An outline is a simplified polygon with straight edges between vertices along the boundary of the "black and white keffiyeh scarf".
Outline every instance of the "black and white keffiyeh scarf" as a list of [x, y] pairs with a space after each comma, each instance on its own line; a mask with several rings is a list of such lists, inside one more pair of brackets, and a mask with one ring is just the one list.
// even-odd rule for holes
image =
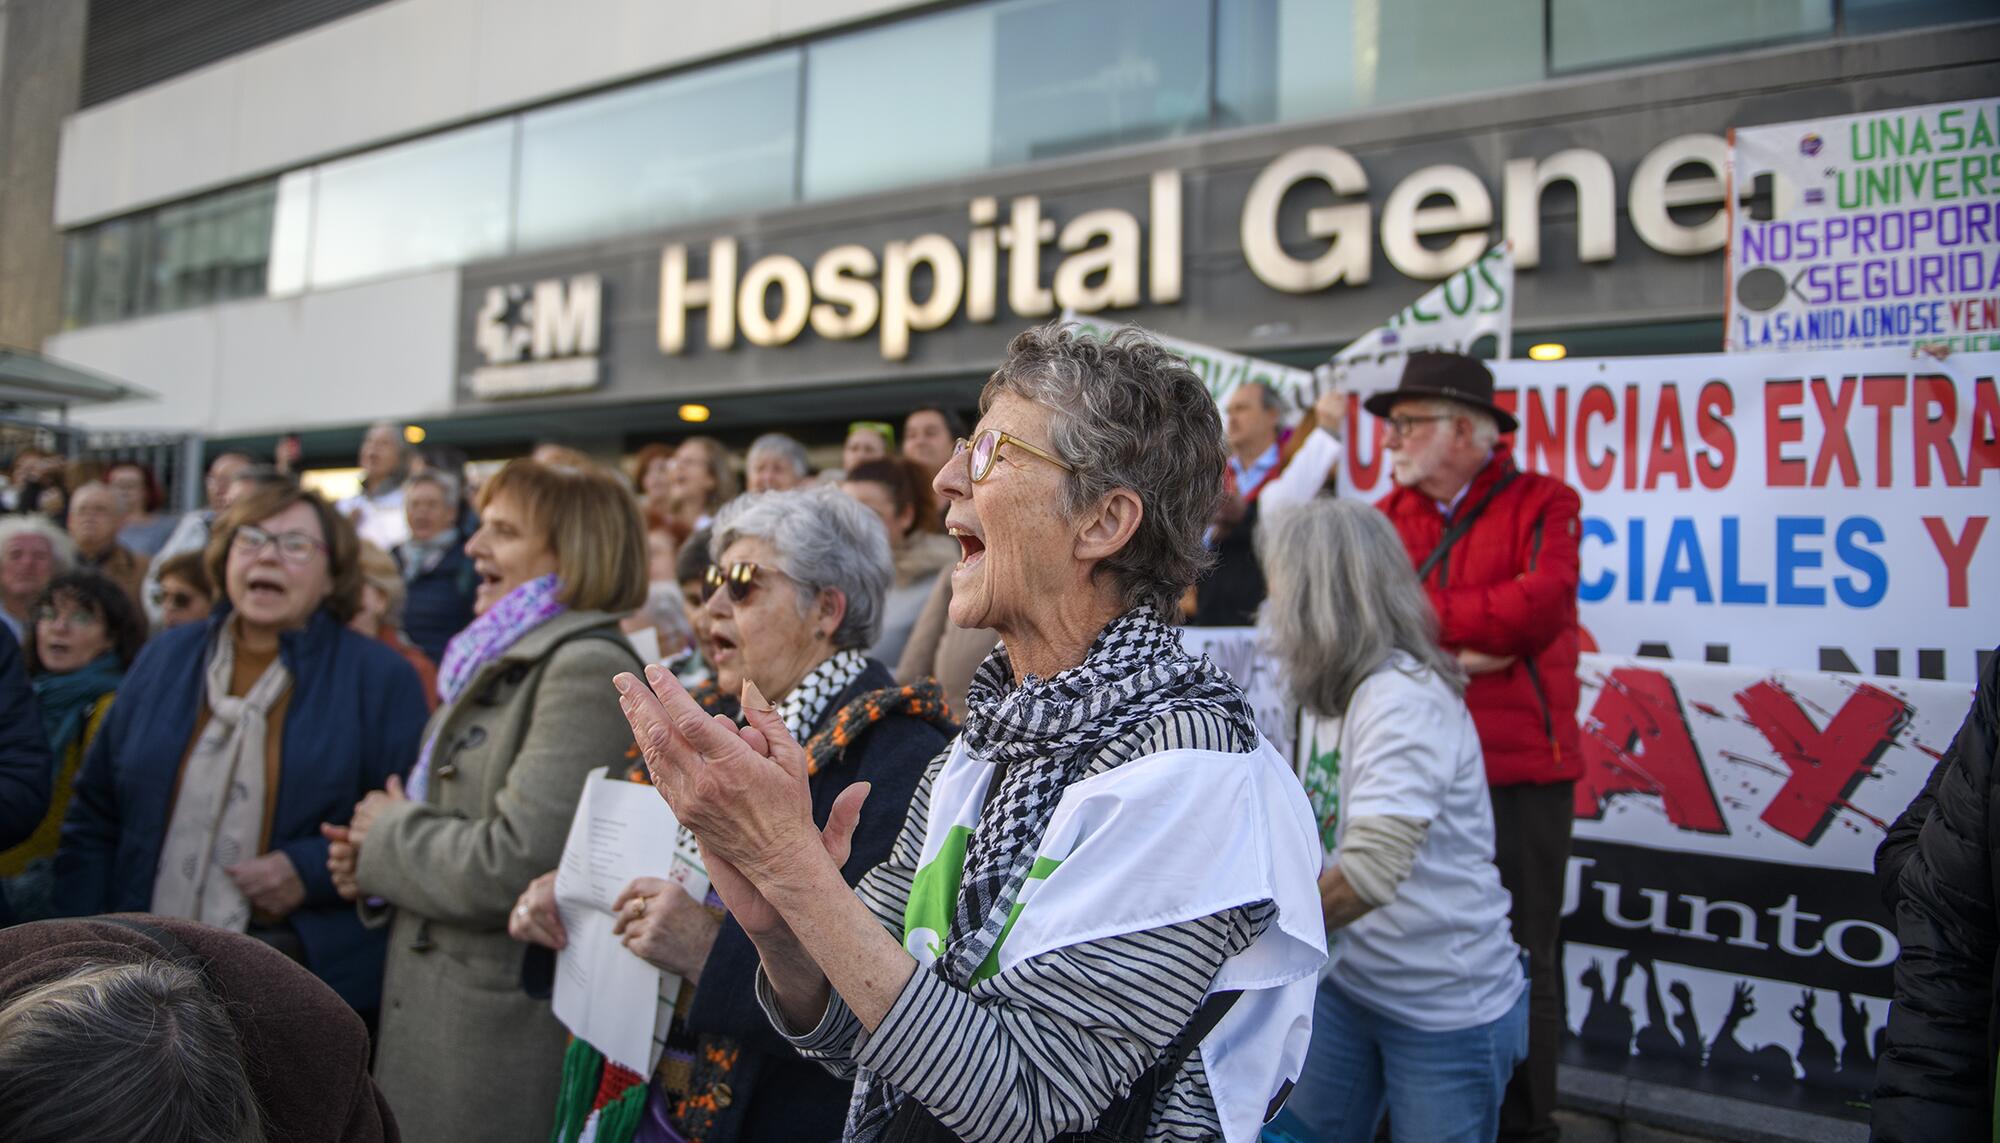
[[851, 685], [866, 668], [866, 659], [859, 651], [849, 649], [839, 651], [819, 664], [775, 704], [775, 711], [795, 740], [803, 744], [810, 738], [831, 702]]
[[[1081, 664], [1044, 679], [1031, 675], [1016, 684], [1005, 644], [998, 646], [970, 679], [962, 740], [970, 756], [995, 764], [997, 788], [988, 796], [969, 846], [958, 899], [943, 954], [932, 969], [963, 990], [999, 941], [1056, 807], [1067, 787], [1087, 776], [1093, 761], [1110, 746], [1126, 745], [1124, 761], [1139, 755], [1137, 738], [1171, 714], [1205, 710], [1224, 717], [1246, 750], [1258, 735], [1252, 710], [1238, 686], [1207, 658], [1189, 655], [1176, 630], [1142, 607], [1113, 620], [1094, 640]], [[894, 1112], [895, 1093], [879, 1079], [872, 1084], [856, 1122], [856, 1139], [877, 1134]]]

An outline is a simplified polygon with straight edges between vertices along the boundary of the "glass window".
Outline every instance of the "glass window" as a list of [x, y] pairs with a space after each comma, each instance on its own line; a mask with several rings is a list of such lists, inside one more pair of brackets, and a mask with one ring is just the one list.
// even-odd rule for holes
[[1861, 35], [1940, 23], [1988, 19], [1994, 15], [1993, 0], [1844, 0], [1842, 7], [1843, 30], [1850, 35]]
[[506, 251], [511, 215], [512, 157], [516, 120], [500, 120], [323, 165], [318, 171], [311, 246], [311, 286], [322, 288], [426, 267], [452, 265]]
[[806, 136], [803, 157], [803, 193], [809, 199], [836, 197], [949, 177], [982, 169], [990, 163], [994, 83], [993, 6], [984, 5], [899, 21], [875, 29], [813, 43], [807, 48]]
[[1656, 0], [1550, 0], [1551, 70], [1561, 72], [1830, 34], [1833, 30], [1833, 0], [1684, 0], [1678, 3], [1660, 3]]
[[807, 198], [831, 197], [939, 179], [991, 167], [1201, 130], [1209, 123], [1209, 0], [1014, 0], [939, 13], [813, 44], [808, 50], [804, 187]]
[[148, 289], [142, 305], [147, 313], [175, 310], [263, 293], [272, 231], [275, 183], [264, 183], [210, 195], [160, 209], [154, 216], [153, 242], [145, 267]]
[[800, 53], [793, 49], [707, 69], [527, 114], [523, 121], [518, 242], [522, 247], [547, 246], [660, 228], [702, 218], [787, 204], [794, 199]]
[[280, 296], [302, 292], [307, 284], [310, 253], [314, 183], [314, 171], [308, 169], [288, 173], [277, 180], [265, 289], [270, 294]]
[[1393, 4], [1385, 0], [1219, 0], [1217, 112], [1223, 125], [1330, 118], [1371, 108], [1531, 84], [1544, 78], [1543, 0], [1440, 0], [1419, 4]]
[[1209, 118], [1209, 0], [1020, 0], [997, 7], [994, 16], [996, 75], [992, 164], [1006, 165], [1129, 142], [1189, 133], [1206, 126]]

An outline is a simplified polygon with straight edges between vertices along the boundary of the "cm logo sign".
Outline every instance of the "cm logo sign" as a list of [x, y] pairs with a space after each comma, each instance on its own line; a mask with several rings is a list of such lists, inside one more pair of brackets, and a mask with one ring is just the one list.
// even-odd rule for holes
[[602, 328], [602, 286], [599, 274], [583, 274], [489, 288], [475, 317], [474, 343], [485, 364], [469, 373], [466, 382], [474, 395], [486, 399], [539, 395], [593, 388], [601, 382], [598, 354]]

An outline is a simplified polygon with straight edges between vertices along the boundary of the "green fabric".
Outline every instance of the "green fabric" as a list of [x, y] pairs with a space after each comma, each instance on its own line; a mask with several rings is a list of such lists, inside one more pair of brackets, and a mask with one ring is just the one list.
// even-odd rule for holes
[[1340, 751], [1338, 741], [1326, 752], [1321, 752], [1315, 726], [1315, 734], [1307, 749], [1307, 759], [1301, 779], [1318, 827], [1323, 849], [1330, 853], [1334, 851], [1338, 840]]
[[[942, 955], [943, 935], [948, 929], [960, 888], [972, 831], [965, 825], [955, 825], [948, 831], [936, 857], [916, 872], [905, 912], [904, 942], [907, 949], [912, 936], [920, 931], [929, 932], [932, 955]], [[990, 979], [999, 972], [998, 953], [1032, 893], [1025, 884], [987, 958], [974, 973], [971, 984]], [[1026, 882], [1044, 881], [1061, 865], [1061, 860], [1038, 856], [1026, 877]]]
[[44, 673], [34, 679], [33, 685], [53, 757], [60, 759], [69, 746], [81, 739], [91, 709], [100, 697], [117, 689], [124, 672], [115, 653], [108, 652], [73, 672], [60, 674]]
[[604, 1061], [602, 1055], [580, 1038], [572, 1037], [565, 1051], [555, 1122], [549, 1143], [575, 1143], [587, 1121]]
[[600, 1109], [593, 1106], [607, 1062], [604, 1056], [585, 1041], [572, 1037], [565, 1051], [555, 1122], [549, 1143], [576, 1143], [594, 1111], [598, 1117], [595, 1139], [598, 1143], [631, 1143], [643, 1118], [649, 1084], [643, 1081], [632, 1084]]

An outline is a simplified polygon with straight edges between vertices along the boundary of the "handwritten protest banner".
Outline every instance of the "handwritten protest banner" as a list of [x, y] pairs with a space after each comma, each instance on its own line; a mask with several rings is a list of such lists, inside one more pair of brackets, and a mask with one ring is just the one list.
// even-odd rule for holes
[[1737, 129], [1731, 132], [1731, 180], [1740, 191], [1761, 175], [1773, 175], [1772, 218], [1759, 218], [1731, 193], [1729, 268], [1724, 347], [1731, 351], [1802, 351], [1922, 343], [1962, 352], [2000, 350], [2000, 100], [1989, 99]]

